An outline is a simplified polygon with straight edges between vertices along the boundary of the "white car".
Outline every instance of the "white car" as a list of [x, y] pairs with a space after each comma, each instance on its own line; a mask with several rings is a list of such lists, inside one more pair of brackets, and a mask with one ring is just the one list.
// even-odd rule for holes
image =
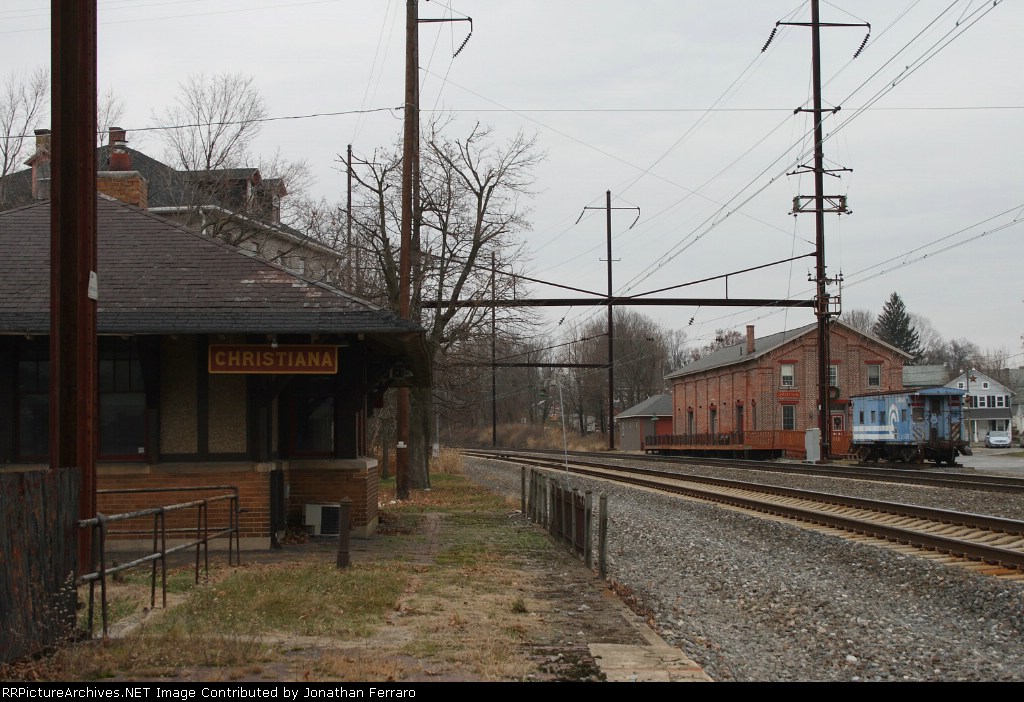
[[1007, 431], [990, 431], [987, 435], [985, 441], [985, 446], [990, 448], [1001, 447], [1011, 447], [1012, 443], [1010, 433]]

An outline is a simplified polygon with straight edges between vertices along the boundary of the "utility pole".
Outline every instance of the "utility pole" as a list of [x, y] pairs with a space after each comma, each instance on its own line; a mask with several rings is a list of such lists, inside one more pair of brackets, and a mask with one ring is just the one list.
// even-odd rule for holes
[[[347, 214], [346, 229], [346, 266], [347, 270], [346, 281], [346, 286], [351, 290], [353, 286], [352, 241], [352, 147], [350, 143], [347, 147], [346, 161], [347, 177], [347, 201], [346, 210]], [[355, 292], [362, 294], [357, 285]], [[358, 270], [358, 264], [355, 268]]]
[[[419, 172], [420, 168], [419, 127], [418, 36], [419, 23], [454, 22], [466, 21], [470, 23], [470, 32], [455, 53], [455, 57], [462, 51], [472, 33], [472, 18], [428, 19], [420, 20], [418, 14], [418, 0], [407, 0], [406, 22], [405, 111], [403, 142], [402, 197], [398, 311], [401, 319], [411, 319], [411, 273], [413, 250], [419, 248]], [[396, 496], [400, 499], [408, 499], [410, 489], [409, 456], [411, 398], [409, 388], [399, 387], [396, 401]]]
[[[794, 198], [793, 215], [813, 211], [815, 215], [816, 243], [815, 281], [816, 285], [815, 310], [817, 321], [818, 407], [818, 422], [820, 434], [820, 462], [828, 462], [831, 447], [829, 361], [828, 325], [831, 317], [839, 314], [840, 302], [838, 296], [833, 306], [826, 286], [838, 279], [827, 279], [825, 261], [825, 213], [849, 214], [845, 195], [825, 196], [824, 191], [824, 175], [852, 169], [825, 170], [823, 151], [823, 114], [821, 90], [820, 27], [867, 27], [870, 33], [870, 25], [866, 23], [820, 23], [819, 0], [811, 0], [811, 23], [780, 22], [775, 26], [809, 26], [812, 34], [812, 61], [813, 109], [798, 108], [795, 112], [812, 112], [814, 120], [814, 162], [810, 170], [804, 165], [789, 175], [811, 171], [814, 175], [815, 193], [813, 198], [799, 195]], [[855, 54], [855, 59], [866, 45], [868, 34]], [[774, 30], [762, 50], [766, 50], [775, 34]], [[813, 202], [813, 210], [804, 205], [809, 201]], [[837, 107], [829, 111], [835, 113], [841, 108]]]
[[606, 193], [606, 203], [604, 208], [584, 207], [584, 211], [576, 221], [579, 222], [586, 210], [595, 209], [604, 209], [606, 214], [606, 244], [607, 266], [607, 294], [606, 301], [608, 318], [607, 323], [608, 395], [608, 422], [609, 450], [615, 450], [614, 413], [614, 310], [612, 240], [612, 209], [636, 210], [638, 216], [630, 226], [630, 230], [639, 219], [640, 211], [638, 207], [622, 207], [612, 208], [611, 203], [611, 194], [609, 189]]
[[[97, 393], [97, 301], [98, 297], [96, 227], [96, 108], [97, 12], [95, 0], [51, 3], [52, 117], [52, 168], [50, 240], [50, 368], [49, 455], [51, 470], [81, 470], [79, 518], [90, 519], [96, 517]], [[80, 573], [92, 570], [91, 531], [79, 530], [78, 569]]]
[[[497, 446], [497, 423], [496, 419], [497, 407], [496, 380], [496, 305], [491, 304], [491, 401], [492, 423], [492, 448]], [[492, 250], [491, 255], [491, 291], [492, 303], [496, 298], [496, 269], [495, 254]]]
[[[410, 319], [412, 224], [417, 204], [415, 200], [413, 184], [418, 177], [419, 154], [417, 137], [419, 128], [418, 101], [418, 0], [407, 0], [406, 27], [406, 56], [402, 185], [402, 204], [399, 267], [399, 288], [398, 311], [401, 319]], [[408, 499], [410, 490], [409, 459], [410, 423], [410, 390], [406, 387], [400, 387], [397, 392], [396, 405], [396, 498]]]

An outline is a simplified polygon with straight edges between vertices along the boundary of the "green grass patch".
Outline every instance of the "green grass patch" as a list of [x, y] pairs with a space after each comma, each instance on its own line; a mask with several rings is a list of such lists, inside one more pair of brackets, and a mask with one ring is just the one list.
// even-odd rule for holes
[[382, 622], [385, 615], [394, 609], [407, 581], [407, 573], [400, 564], [355, 565], [346, 569], [339, 569], [331, 565], [314, 564], [288, 567], [266, 566], [236, 570], [218, 582], [194, 591], [183, 604], [170, 610], [152, 626], [159, 632], [183, 631], [188, 633], [243, 635], [273, 632], [301, 635], [347, 638], [366, 636]]

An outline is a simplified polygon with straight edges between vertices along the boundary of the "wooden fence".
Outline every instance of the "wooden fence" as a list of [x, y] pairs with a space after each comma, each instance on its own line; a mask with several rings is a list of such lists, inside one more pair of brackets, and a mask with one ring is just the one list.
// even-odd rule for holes
[[11, 662], [53, 646], [74, 630], [77, 599], [75, 580], [77, 553], [77, 519], [79, 508], [80, 470], [65, 469], [60, 471], [42, 470], [0, 473], [0, 623], [0, 662]]

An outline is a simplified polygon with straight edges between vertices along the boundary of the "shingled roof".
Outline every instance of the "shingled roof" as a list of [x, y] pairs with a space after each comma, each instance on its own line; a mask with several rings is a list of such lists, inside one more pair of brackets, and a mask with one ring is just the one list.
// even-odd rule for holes
[[[220, 240], [208, 238], [148, 212], [101, 195], [98, 199], [98, 333], [103, 334], [258, 334], [358, 334], [392, 352], [404, 354], [420, 383], [429, 376], [422, 330], [418, 325], [343, 291], [312, 280], [251, 255]], [[0, 333], [49, 334], [49, 262], [50, 206], [48, 201], [0, 213], [0, 256], [8, 265], [4, 276], [0, 276]]]
[[[747, 353], [745, 340], [737, 344], [722, 348], [687, 365], [665, 376], [667, 380], [695, 373], [745, 362], [758, 358], [793, 340], [815, 331], [817, 327], [816, 322], [793, 330], [788, 330], [755, 339], [755, 351], [751, 354]], [[830, 324], [842, 326], [910, 359], [908, 354], [872, 336], [855, 329], [838, 320], [833, 320]]]

